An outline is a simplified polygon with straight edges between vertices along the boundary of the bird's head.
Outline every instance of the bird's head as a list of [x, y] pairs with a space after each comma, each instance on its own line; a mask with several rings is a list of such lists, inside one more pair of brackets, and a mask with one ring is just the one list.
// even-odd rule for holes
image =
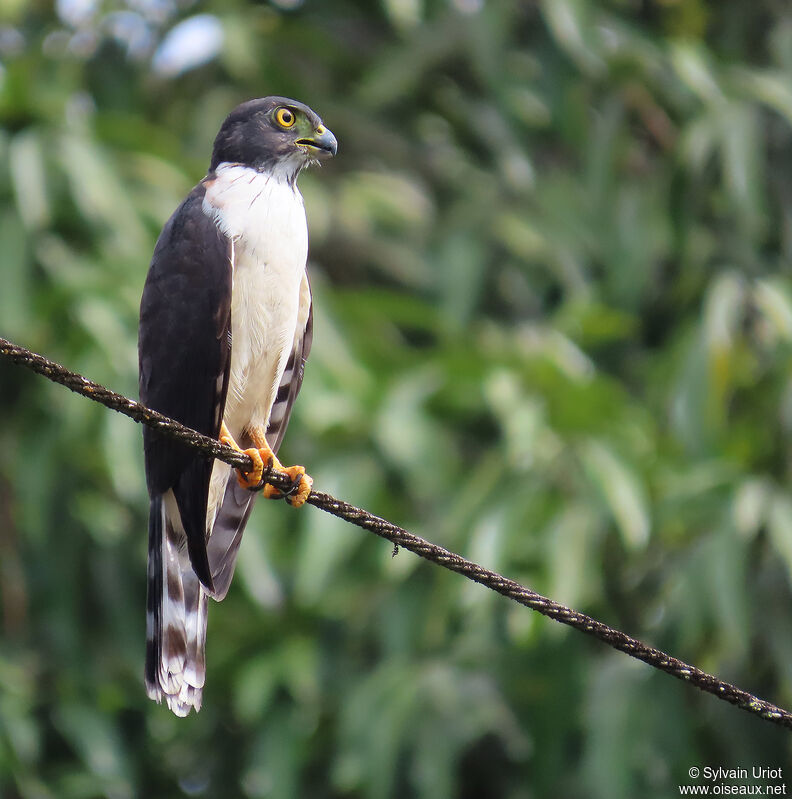
[[337, 148], [337, 139], [322, 123], [320, 117], [304, 104], [284, 97], [271, 96], [246, 102], [236, 107], [224, 121], [215, 140], [210, 171], [214, 171], [221, 163], [241, 164], [265, 172], [271, 172], [293, 180], [304, 166], [335, 155]]

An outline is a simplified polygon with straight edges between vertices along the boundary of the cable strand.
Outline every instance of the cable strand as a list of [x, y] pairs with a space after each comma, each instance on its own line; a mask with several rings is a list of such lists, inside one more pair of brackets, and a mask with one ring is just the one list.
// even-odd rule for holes
[[[585, 633], [613, 648], [770, 722], [792, 730], [792, 713], [700, 669], [636, 639], [591, 617], [567, 607], [491, 570], [415, 535], [388, 521], [323, 492], [312, 491], [306, 501], [317, 508], [368, 531], [435, 564], [457, 573], [549, 618]], [[7, 340], [0, 337], [0, 355], [13, 362], [125, 415], [199, 451], [209, 458], [216, 458], [247, 471], [254, 465], [249, 457], [134, 401]], [[264, 472], [265, 480], [277, 488], [288, 489], [293, 481], [287, 474], [269, 469]]]

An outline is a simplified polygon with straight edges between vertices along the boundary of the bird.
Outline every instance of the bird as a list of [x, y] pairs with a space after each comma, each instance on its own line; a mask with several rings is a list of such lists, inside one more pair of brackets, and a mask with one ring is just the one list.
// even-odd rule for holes
[[[182, 717], [200, 710], [206, 673], [205, 654], [208, 599], [223, 600], [229, 589], [242, 536], [258, 491], [271, 498], [285, 496], [294, 507], [303, 504], [313, 485], [303, 466], [282, 467], [277, 456], [301, 382], [313, 335], [311, 290], [307, 273], [308, 233], [304, 203], [296, 181], [302, 169], [337, 154], [337, 139], [307, 105], [285, 97], [271, 96], [243, 102], [229, 113], [215, 138], [208, 172], [167, 220], [155, 245], [141, 299], [138, 343], [140, 400], [143, 404], [248, 455], [254, 464], [249, 473], [209, 459], [147, 427], [144, 431], [144, 462], [150, 503], [147, 583], [145, 685], [148, 696]], [[281, 492], [261, 479], [267, 465], [290, 476], [292, 489]]]

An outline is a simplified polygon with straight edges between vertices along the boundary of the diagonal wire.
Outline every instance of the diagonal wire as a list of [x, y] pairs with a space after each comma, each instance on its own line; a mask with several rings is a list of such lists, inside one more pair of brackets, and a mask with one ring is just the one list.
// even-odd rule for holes
[[[307, 503], [371, 532], [431, 562], [449, 569], [547, 617], [588, 634], [612, 647], [759, 717], [792, 730], [792, 713], [757, 697], [696, 667], [669, 655], [597, 620], [554, 601], [516, 582], [417, 536], [390, 522], [323, 492], [311, 491]], [[5, 339], [0, 338], [0, 355], [80, 394], [96, 401], [189, 446], [195, 447], [206, 456], [215, 458], [247, 471], [254, 465], [249, 457], [144, 406]], [[264, 473], [265, 480], [278, 488], [289, 489], [293, 482], [287, 474], [271, 470]]]

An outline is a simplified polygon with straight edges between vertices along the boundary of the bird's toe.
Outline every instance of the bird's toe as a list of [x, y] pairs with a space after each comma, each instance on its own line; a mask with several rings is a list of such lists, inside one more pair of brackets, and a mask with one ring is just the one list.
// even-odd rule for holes
[[285, 470], [292, 479], [292, 485], [286, 492], [286, 501], [294, 507], [299, 507], [304, 504], [310, 494], [314, 480], [305, 472], [305, 468], [301, 466], [294, 466]]
[[241, 469], [237, 470], [238, 482], [244, 488], [252, 490], [259, 488], [264, 470], [264, 461], [257, 448], [251, 448], [243, 451], [249, 456], [253, 462], [253, 468], [247, 472], [243, 472]]

